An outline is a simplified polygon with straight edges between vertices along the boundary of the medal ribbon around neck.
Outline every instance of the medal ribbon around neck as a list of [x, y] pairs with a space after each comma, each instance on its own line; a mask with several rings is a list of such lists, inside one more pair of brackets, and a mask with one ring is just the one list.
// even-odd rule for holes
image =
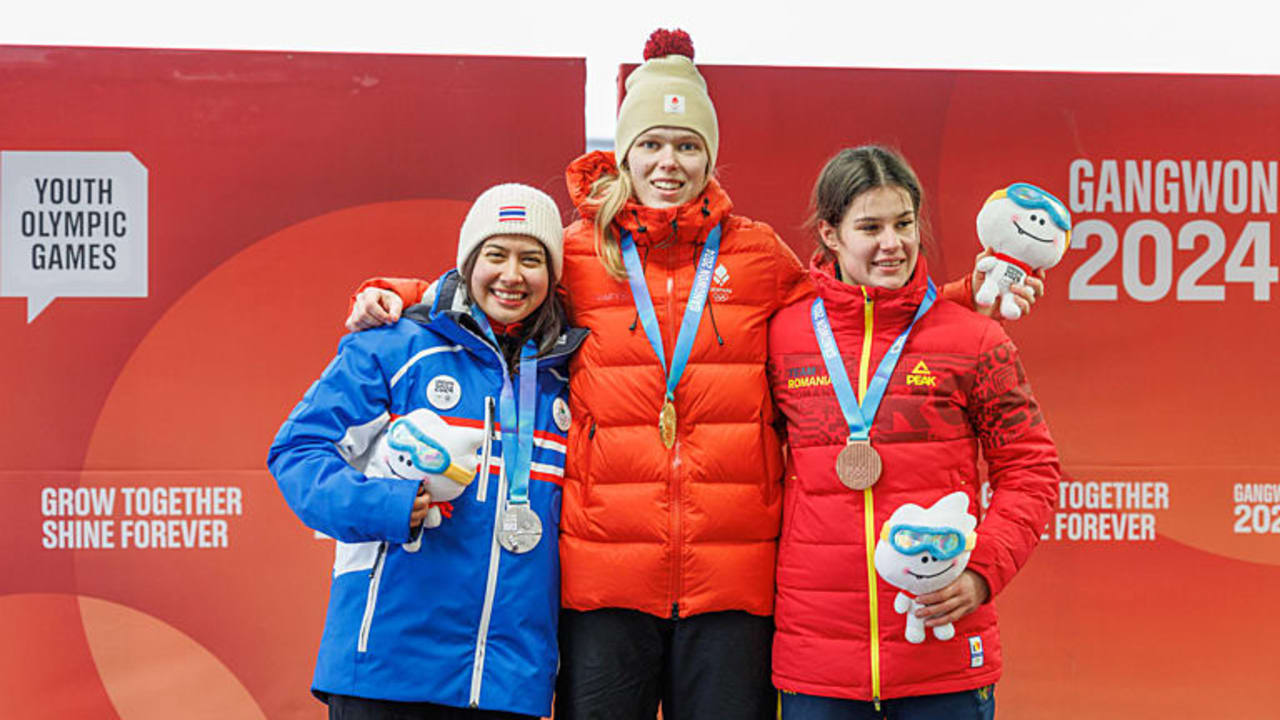
[[706, 302], [717, 259], [721, 236], [721, 230], [718, 224], [709, 234], [700, 257], [697, 270], [673, 353], [670, 371], [667, 370], [664, 347], [654, 307], [648, 291], [643, 268], [633, 238], [629, 232], [623, 234], [620, 244], [634, 303], [649, 341], [667, 376], [665, 400], [671, 403], [674, 399], [674, 391], [683, 373], [692, 349]]
[[933, 282], [929, 278], [927, 292], [910, 324], [896, 339], [880, 362], [861, 403], [859, 403], [844, 366], [822, 299], [816, 298], [811, 307], [811, 320], [833, 389], [850, 430], [848, 442], [869, 442], [869, 432], [894, 370], [899, 360], [906, 341], [915, 324], [934, 304], [937, 292]]
[[499, 402], [502, 440], [503, 471], [508, 482], [507, 497], [508, 504], [527, 504], [532, 456], [536, 403], [537, 346], [531, 339], [522, 346], [519, 370], [520, 381], [518, 411], [514, 392], [505, 358], [486, 316], [473, 305], [472, 314], [494, 346], [501, 360], [503, 368], [503, 384]]

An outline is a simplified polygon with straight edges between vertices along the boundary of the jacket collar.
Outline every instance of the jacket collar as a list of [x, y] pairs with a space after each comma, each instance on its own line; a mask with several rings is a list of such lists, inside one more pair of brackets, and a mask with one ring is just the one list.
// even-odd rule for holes
[[[713, 176], [701, 194], [686, 204], [671, 208], [653, 208], [642, 205], [630, 198], [614, 219], [614, 224], [631, 233], [638, 245], [667, 245], [673, 243], [702, 243], [710, 229], [724, 220], [733, 208], [732, 200]], [[612, 152], [595, 151], [575, 159], [566, 170], [566, 179], [571, 199], [583, 218], [594, 221], [599, 205], [590, 201], [591, 186], [601, 177], [620, 172]]]
[[851, 322], [861, 325], [863, 316], [862, 311], [865, 301], [873, 302], [877, 322], [887, 322], [894, 326], [908, 323], [921, 303], [927, 291], [928, 268], [924, 256], [918, 253], [916, 267], [910, 279], [902, 288], [892, 289], [847, 284], [836, 277], [835, 262], [819, 257], [811, 262], [809, 273], [812, 282], [823, 302], [834, 327]]

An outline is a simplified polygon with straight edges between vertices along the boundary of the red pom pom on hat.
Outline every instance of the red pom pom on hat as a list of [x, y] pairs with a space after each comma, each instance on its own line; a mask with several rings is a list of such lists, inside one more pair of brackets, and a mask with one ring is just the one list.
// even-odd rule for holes
[[691, 38], [688, 33], [683, 30], [677, 29], [673, 30], [657, 29], [649, 37], [645, 45], [643, 56], [646, 61], [658, 57], [673, 55], [681, 55], [694, 60], [694, 48]]

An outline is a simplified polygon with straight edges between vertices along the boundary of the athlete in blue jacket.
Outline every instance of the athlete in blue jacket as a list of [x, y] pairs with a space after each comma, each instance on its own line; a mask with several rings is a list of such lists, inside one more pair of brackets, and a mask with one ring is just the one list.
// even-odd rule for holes
[[558, 209], [544, 193], [521, 185], [501, 185], [484, 192], [471, 207], [460, 233], [458, 268], [439, 279], [423, 304], [409, 308], [397, 324], [344, 337], [337, 356], [282, 425], [267, 460], [289, 505], [307, 525], [338, 539], [328, 612], [312, 690], [330, 705], [330, 718], [489, 718], [549, 715], [558, 659], [556, 644], [559, 580], [557, 534], [569, 414], [566, 398], [567, 361], [586, 331], [566, 328], [553, 288], [562, 268], [562, 231]]

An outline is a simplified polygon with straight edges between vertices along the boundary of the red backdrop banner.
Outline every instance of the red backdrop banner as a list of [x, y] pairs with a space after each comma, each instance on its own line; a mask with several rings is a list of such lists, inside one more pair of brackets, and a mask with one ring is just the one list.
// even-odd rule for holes
[[324, 708], [307, 693], [323, 620], [333, 542], [315, 538], [287, 509], [264, 465], [266, 449], [279, 424], [335, 351], [348, 295], [361, 278], [377, 274], [431, 276], [454, 265], [457, 231], [470, 199], [495, 181], [520, 181], [543, 188], [566, 206], [562, 166], [583, 147], [583, 60], [0, 47], [0, 151], [4, 259], [0, 282], [0, 328], [10, 347], [1, 357], [0, 566], [0, 676], [8, 717], [141, 719], [154, 717], [319, 718]]
[[[0, 326], [11, 349], [0, 357], [0, 518], [0, 688], [14, 717], [321, 717], [323, 708], [305, 693], [322, 623], [332, 543], [315, 539], [286, 508], [262, 463], [273, 432], [335, 349], [347, 295], [359, 278], [379, 274], [430, 276], [452, 264], [456, 231], [469, 199], [493, 181], [517, 180], [543, 188], [566, 206], [561, 169], [582, 146], [584, 63], [579, 60], [0, 47]], [[813, 244], [801, 228], [811, 184], [823, 161], [840, 147], [876, 141], [902, 149], [923, 178], [933, 269], [944, 280], [966, 273], [977, 250], [974, 217], [989, 192], [1017, 180], [1038, 184], [1068, 203], [1074, 242], [1030, 319], [1009, 325], [1060, 446], [1066, 472], [1057, 510], [1032, 561], [1000, 599], [1007, 669], [997, 693], [1002, 715], [1038, 718], [1269, 717], [1280, 702], [1270, 649], [1280, 645], [1280, 625], [1267, 620], [1280, 586], [1280, 450], [1269, 440], [1280, 391], [1267, 377], [1266, 359], [1280, 350], [1272, 307], [1278, 272], [1271, 256], [1278, 190], [1274, 127], [1280, 118], [1280, 78], [823, 69], [703, 66], [721, 117], [720, 176], [742, 213], [769, 222], [805, 257]]]
[[877, 142], [898, 148], [913, 163], [925, 187], [932, 270], [945, 281], [965, 274], [979, 249], [974, 219], [988, 194], [1017, 180], [1033, 183], [1060, 197], [1073, 213], [1073, 246], [1048, 278], [1048, 293], [1028, 320], [1008, 324], [1058, 443], [1067, 477], [1060, 486], [1059, 507], [1029, 565], [1000, 599], [1007, 673], [997, 692], [1002, 716], [1037, 718], [1160, 718], [1175, 715], [1270, 717], [1280, 702], [1273, 651], [1280, 643], [1280, 624], [1267, 620], [1280, 589], [1280, 447], [1272, 439], [1280, 393], [1265, 369], [1280, 349], [1275, 329], [1277, 182], [1276, 124], [1280, 121], [1280, 78], [784, 68], [703, 66], [721, 121], [720, 177], [742, 213], [771, 223], [804, 258], [814, 242], [801, 228], [812, 183], [825, 160], [841, 147]]

